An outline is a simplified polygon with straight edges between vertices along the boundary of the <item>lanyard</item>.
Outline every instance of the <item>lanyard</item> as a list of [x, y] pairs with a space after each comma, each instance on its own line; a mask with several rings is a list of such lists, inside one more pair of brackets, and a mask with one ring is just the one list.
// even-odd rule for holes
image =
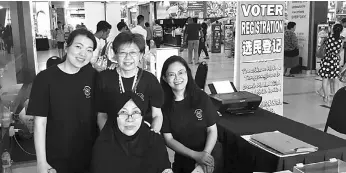
[[[125, 93], [125, 90], [122, 79], [119, 68], [117, 71], [119, 76], [119, 83], [120, 93]], [[131, 90], [135, 93], [136, 93], [136, 87], [135, 87], [137, 82], [138, 68], [137, 68], [133, 82]]]

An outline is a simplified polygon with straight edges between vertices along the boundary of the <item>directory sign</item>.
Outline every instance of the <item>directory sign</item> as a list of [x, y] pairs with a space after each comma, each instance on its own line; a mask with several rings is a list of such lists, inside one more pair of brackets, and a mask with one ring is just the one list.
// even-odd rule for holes
[[214, 53], [221, 53], [221, 35], [222, 29], [220, 24], [215, 24], [213, 25], [212, 26], [212, 43], [211, 52]]

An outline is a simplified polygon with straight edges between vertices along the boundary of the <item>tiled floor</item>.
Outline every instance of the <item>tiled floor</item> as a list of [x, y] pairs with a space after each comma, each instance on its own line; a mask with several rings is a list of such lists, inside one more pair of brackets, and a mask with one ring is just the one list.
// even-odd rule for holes
[[[314, 92], [321, 86], [321, 82], [317, 76], [313, 75], [306, 75], [302, 74], [292, 78], [284, 78], [284, 102], [289, 103], [284, 105], [284, 116], [291, 119], [308, 125], [318, 129], [323, 130], [329, 110], [330, 109], [320, 106], [323, 105], [329, 105], [322, 101], [322, 99]], [[204, 60], [208, 63], [209, 69], [208, 75], [207, 84], [213, 81], [222, 80], [233, 80], [234, 60], [233, 58], [228, 58], [222, 53], [210, 53], [210, 60]], [[39, 66], [39, 70], [45, 69], [45, 64], [48, 58], [52, 56], [57, 55], [57, 50], [50, 50], [48, 51], [41, 51], [37, 52]], [[191, 65], [191, 70], [195, 73], [197, 66], [195, 65]], [[187, 56], [187, 52], [185, 51], [181, 54], [185, 59]], [[170, 157], [172, 160], [172, 152], [170, 152]], [[204, 53], [202, 51], [202, 57], [204, 57]], [[206, 92], [209, 92], [208, 88], [206, 88]], [[339, 135], [340, 137], [344, 137], [346, 140], [345, 136]], [[0, 69], [1, 67], [1, 60], [0, 62]]]

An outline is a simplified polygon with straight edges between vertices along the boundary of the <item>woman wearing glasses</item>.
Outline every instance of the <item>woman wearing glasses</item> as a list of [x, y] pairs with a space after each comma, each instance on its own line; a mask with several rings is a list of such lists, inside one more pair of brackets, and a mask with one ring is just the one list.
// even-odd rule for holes
[[[152, 118], [151, 129], [158, 133], [161, 128], [163, 119], [161, 109], [163, 102], [163, 92], [157, 78], [152, 74], [138, 67], [145, 51], [145, 40], [141, 35], [128, 32], [122, 32], [113, 40], [113, 51], [118, 62], [118, 66], [116, 70], [103, 71], [99, 74], [98, 83], [98, 90], [96, 95], [99, 99], [97, 108], [98, 114], [98, 125], [101, 130], [109, 117], [117, 115], [111, 112], [115, 102], [119, 101], [118, 96], [123, 93], [130, 91], [135, 93], [144, 100], [144, 104], [148, 107], [151, 112]], [[144, 116], [147, 112], [143, 112]]]
[[126, 91], [126, 92], [117, 96], [118, 101], [112, 105], [112, 116], [108, 119], [106, 124], [103, 128], [100, 135], [96, 141], [93, 149], [92, 166], [91, 173], [110, 173], [119, 172], [123, 173], [127, 172], [136, 173], [172, 173], [171, 166], [163, 137], [160, 135], [151, 131], [149, 127], [143, 121], [142, 113], [145, 112], [148, 107], [142, 97], [130, 91]]
[[164, 104], [162, 110], [163, 110], [164, 120], [162, 130], [167, 146], [174, 150], [175, 154], [173, 166], [173, 173], [191, 173], [195, 168], [197, 164], [202, 167], [205, 173], [211, 173], [214, 168], [214, 159], [211, 153], [215, 145], [217, 138], [217, 130], [216, 123], [218, 119], [218, 114], [207, 94], [197, 87], [193, 79], [190, 68], [188, 66], [185, 60], [179, 56], [172, 56], [165, 61], [161, 75], [161, 83], [164, 93]]

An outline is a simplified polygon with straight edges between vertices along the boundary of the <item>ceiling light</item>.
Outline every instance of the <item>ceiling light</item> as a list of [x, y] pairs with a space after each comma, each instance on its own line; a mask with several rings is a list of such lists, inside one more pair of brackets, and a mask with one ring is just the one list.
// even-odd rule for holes
[[0, 5], [0, 9], [3, 9], [3, 6]]

